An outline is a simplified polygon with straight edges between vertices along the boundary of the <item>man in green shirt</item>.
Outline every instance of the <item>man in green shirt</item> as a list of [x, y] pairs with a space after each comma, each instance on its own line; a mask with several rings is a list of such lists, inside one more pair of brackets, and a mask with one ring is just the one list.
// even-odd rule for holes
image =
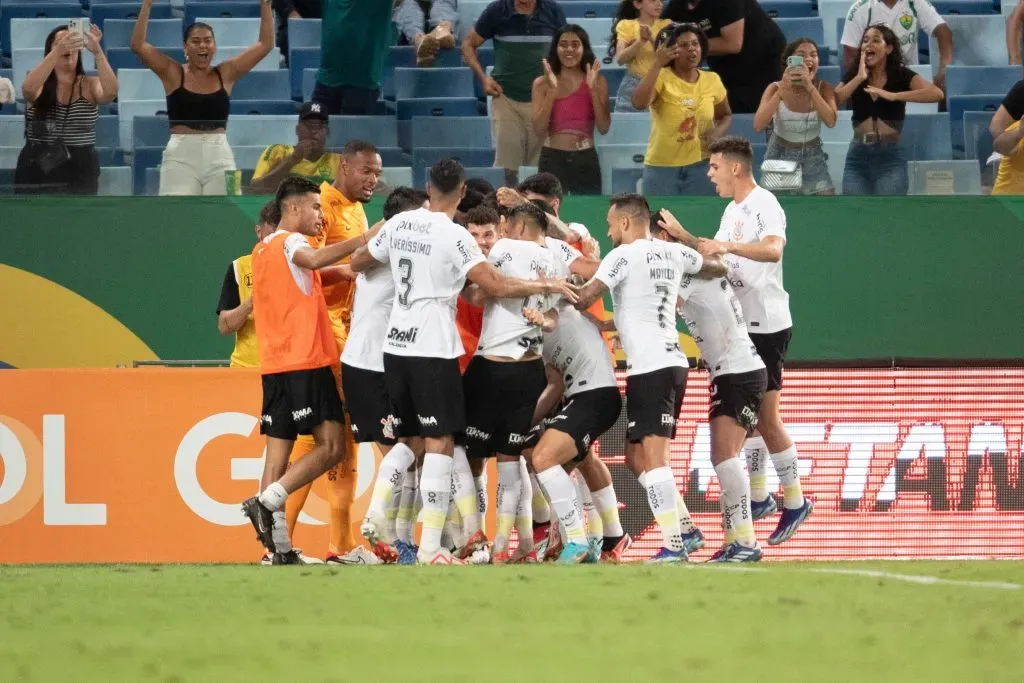
[[321, 64], [311, 100], [323, 104], [329, 115], [373, 115], [379, 113], [380, 107], [378, 102], [383, 75], [392, 39], [392, 12], [393, 4], [391, 0], [323, 0], [321, 51]]

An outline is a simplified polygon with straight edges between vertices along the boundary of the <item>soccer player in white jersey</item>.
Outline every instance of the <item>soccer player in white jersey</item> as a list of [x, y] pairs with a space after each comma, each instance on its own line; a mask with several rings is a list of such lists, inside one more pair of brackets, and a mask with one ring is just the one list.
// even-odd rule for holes
[[709, 147], [710, 158], [708, 174], [721, 196], [732, 198], [724, 213], [715, 240], [702, 240], [698, 247], [705, 255], [722, 254], [729, 271], [728, 278], [742, 306], [750, 337], [767, 368], [768, 379], [767, 390], [759, 412], [758, 435], [748, 440], [746, 446], [751, 483], [753, 517], [755, 521], [776, 512], [777, 505], [767, 488], [765, 451], [769, 454], [784, 491], [783, 512], [775, 530], [767, 541], [772, 546], [789, 540], [813, 510], [813, 502], [802, 493], [796, 448], [780, 417], [779, 406], [783, 369], [793, 327], [788, 294], [783, 287], [783, 253], [786, 242], [786, 215], [774, 195], [756, 184], [752, 172], [752, 149], [749, 142], [742, 138], [726, 137]]
[[[609, 236], [616, 247], [605, 256], [595, 277], [582, 288], [577, 308], [588, 306], [606, 291], [611, 290], [614, 304], [613, 314], [627, 357], [627, 439], [631, 444], [641, 443], [642, 483], [647, 491], [650, 507], [662, 533], [664, 546], [650, 561], [657, 563], [674, 563], [688, 561], [678, 505], [678, 491], [668, 460], [669, 440], [674, 438], [689, 365], [680, 347], [676, 327], [675, 305], [681, 280], [685, 274], [723, 275], [724, 267], [712, 261], [706, 264], [699, 253], [680, 244], [652, 241], [650, 231], [650, 208], [641, 195], [623, 194], [612, 197], [608, 216]], [[689, 534], [700, 534], [695, 528]]]
[[[416, 564], [415, 552], [410, 544], [396, 537], [395, 520], [388, 512], [395, 508], [400, 499], [404, 475], [413, 462], [414, 454], [407, 444], [397, 442], [393, 427], [393, 418], [384, 379], [383, 346], [395, 294], [395, 286], [389, 269], [383, 264], [377, 264], [356, 277], [352, 316], [347, 343], [341, 357], [343, 389], [347, 396], [357, 397], [348, 407], [354, 438], [357, 443], [376, 443], [384, 457], [361, 532], [376, 555], [386, 563]], [[407, 187], [398, 187], [390, 193], [382, 209], [385, 222], [399, 213], [428, 206], [426, 193]]]
[[525, 281], [505, 277], [485, 260], [468, 231], [451, 221], [465, 192], [463, 167], [455, 160], [445, 159], [430, 168], [427, 190], [431, 208], [400, 213], [385, 224], [377, 236], [353, 255], [350, 267], [360, 273], [377, 262], [389, 264], [396, 291], [384, 345], [384, 363], [386, 386], [393, 409], [395, 433], [404, 442], [417, 435], [424, 438], [425, 453], [420, 484], [423, 507], [423, 523], [418, 558], [419, 563], [440, 564], [461, 563], [440, 542], [451, 496], [454, 435], [465, 431], [465, 406], [458, 360], [463, 350], [455, 322], [456, 300], [468, 279], [493, 298], [507, 298], [559, 293], [575, 301], [575, 289], [563, 281], [541, 280]]
[[[558, 561], [564, 564], [574, 564], [597, 559], [589, 546], [580, 511], [582, 506], [577, 490], [564, 466], [576, 463], [590, 490], [596, 511], [602, 522], [602, 546], [598, 552], [602, 561], [618, 563], [631, 540], [623, 531], [618, 516], [618, 502], [607, 468], [592, 452], [592, 442], [613, 426], [621, 411], [621, 402], [610, 354], [597, 327], [581, 313], [568, 306], [560, 306], [558, 324], [554, 330], [544, 333], [543, 358], [548, 365], [556, 369], [561, 378], [561, 390], [545, 397], [554, 405], [563, 400], [560, 410], [548, 420], [533, 453], [533, 464], [540, 482], [566, 531], [567, 537]], [[545, 414], [549, 414], [548, 405], [539, 408]]]
[[[509, 562], [509, 539], [524, 491], [520, 470], [520, 457], [526, 446], [536, 405], [547, 384], [544, 364], [541, 356], [542, 332], [553, 329], [557, 322], [554, 298], [542, 295], [523, 298], [485, 299], [481, 334], [476, 352], [465, 373], [464, 383], [467, 411], [466, 445], [469, 459], [480, 460], [496, 456], [498, 463], [497, 525], [492, 555], [495, 565]], [[512, 209], [506, 217], [505, 230], [508, 237], [498, 240], [489, 251], [488, 262], [504, 275], [524, 280], [557, 276], [561, 270], [557, 265], [555, 253], [548, 249], [544, 239], [548, 220], [539, 208], [526, 202]], [[469, 498], [465, 507], [475, 506], [475, 498]], [[470, 539], [465, 554], [475, 544]]]
[[[758, 413], [767, 385], [765, 366], [748, 335], [741, 307], [726, 278], [708, 280], [685, 275], [679, 290], [680, 313], [698, 345], [710, 378], [709, 422], [711, 437], [711, 460], [719, 478], [726, 541], [722, 549], [711, 558], [711, 562], [757, 562], [763, 557], [754, 533], [751, 511], [749, 480], [739, 457], [745, 440], [757, 425]], [[672, 223], [676, 220], [668, 211], [662, 210], [663, 222]], [[657, 239], [671, 239], [664, 230], [653, 231]]]

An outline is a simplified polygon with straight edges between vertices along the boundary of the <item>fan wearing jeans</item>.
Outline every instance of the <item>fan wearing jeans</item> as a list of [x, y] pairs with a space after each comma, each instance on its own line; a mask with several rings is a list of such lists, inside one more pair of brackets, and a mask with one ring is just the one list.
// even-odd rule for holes
[[838, 116], [834, 90], [831, 85], [816, 78], [819, 64], [817, 47], [813, 39], [801, 38], [788, 44], [783, 54], [784, 73], [780, 81], [772, 84], [766, 89], [754, 118], [754, 129], [760, 132], [772, 126], [762, 171], [761, 184], [772, 192], [808, 195], [831, 195], [836, 192], [829, 173], [820, 135], [822, 123], [831, 128], [835, 126]]

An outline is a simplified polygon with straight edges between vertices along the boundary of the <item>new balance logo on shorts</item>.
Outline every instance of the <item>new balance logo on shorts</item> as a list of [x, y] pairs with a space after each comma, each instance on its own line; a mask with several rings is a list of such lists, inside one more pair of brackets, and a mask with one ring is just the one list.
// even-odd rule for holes
[[430, 416], [426, 417], [419, 415], [417, 415], [418, 420], [422, 426], [437, 426], [438, 424], [437, 420], [434, 416]]
[[664, 426], [670, 426], [675, 424], [675, 418], [670, 414], [661, 414], [661, 424]]
[[293, 421], [297, 422], [302, 419], [303, 419], [312, 415], [312, 411], [311, 407], [306, 407], [297, 411], [292, 411], [292, 415]]

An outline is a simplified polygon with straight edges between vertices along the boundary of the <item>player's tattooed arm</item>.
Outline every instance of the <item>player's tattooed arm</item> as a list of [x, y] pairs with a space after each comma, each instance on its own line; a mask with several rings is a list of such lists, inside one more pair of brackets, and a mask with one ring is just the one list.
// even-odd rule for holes
[[547, 385], [538, 399], [531, 424], [536, 425], [552, 413], [562, 398], [565, 388], [561, 372], [553, 364], [545, 364], [545, 369], [547, 380]]
[[467, 280], [478, 286], [491, 298], [523, 298], [534, 295], [558, 295], [575, 304], [577, 297], [576, 288], [564, 280], [540, 277], [536, 280], [523, 280], [506, 277], [491, 264], [487, 262], [481, 262], [471, 268], [467, 274]]
[[522, 308], [522, 316], [529, 322], [540, 327], [543, 332], [551, 333], [556, 328], [558, 320], [558, 315], [556, 309], [551, 309], [544, 313], [537, 309], [533, 308]]
[[727, 276], [728, 269], [724, 262], [717, 256], [704, 256], [703, 263], [701, 269], [696, 275], [703, 279], [712, 279]]
[[692, 249], [696, 249], [698, 245], [698, 238], [687, 231], [674, 216], [673, 214], [666, 209], [661, 209], [659, 213], [660, 217], [657, 224], [671, 236], [680, 243]]
[[579, 291], [579, 298], [575, 305], [578, 310], [585, 310], [588, 308], [609, 289], [606, 284], [598, 279], [594, 278], [587, 282]]
[[704, 257], [717, 256], [723, 254], [733, 254], [740, 257], [759, 262], [777, 262], [781, 261], [785, 244], [785, 240], [781, 237], [772, 234], [755, 243], [723, 242], [701, 238], [698, 243], [697, 249]]

